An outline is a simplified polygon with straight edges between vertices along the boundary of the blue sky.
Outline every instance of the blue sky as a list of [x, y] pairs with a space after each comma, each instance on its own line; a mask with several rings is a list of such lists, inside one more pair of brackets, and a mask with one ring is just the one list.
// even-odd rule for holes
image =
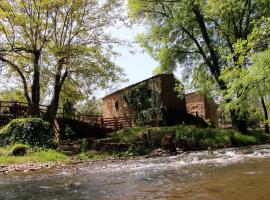
[[[103, 97], [117, 90], [128, 86], [129, 85], [139, 82], [145, 79], [149, 78], [154, 75], [153, 72], [155, 68], [159, 66], [159, 63], [153, 59], [150, 55], [143, 51], [143, 50], [139, 45], [135, 43], [135, 38], [137, 34], [144, 31], [143, 27], [134, 25], [130, 28], [122, 27], [118, 29], [113, 28], [110, 32], [113, 36], [123, 40], [126, 40], [130, 42], [134, 42], [134, 48], [130, 49], [127, 47], [116, 47], [116, 51], [120, 53], [120, 56], [113, 61], [119, 66], [124, 69], [128, 82], [121, 83], [112, 89], [108, 91], [99, 91], [95, 94], [98, 98]], [[178, 70], [175, 73], [179, 79], [182, 71]], [[129, 52], [131, 50], [135, 50], [135, 54]]]
[[[143, 50], [139, 45], [135, 43], [135, 38], [137, 34], [144, 31], [143, 27], [134, 25], [132, 28], [128, 28], [122, 27], [118, 29], [114, 29], [110, 30], [111, 34], [116, 37], [120, 39], [126, 40], [130, 42], [134, 42], [134, 48], [130, 49], [126, 47], [121, 47], [115, 48], [121, 55], [114, 60], [117, 65], [124, 69], [126, 76], [126, 78], [130, 81], [122, 83], [112, 90], [108, 91], [103, 91], [96, 93], [97, 97], [102, 97], [109, 94], [115, 90], [123, 88], [127, 86], [141, 81], [145, 79], [149, 78], [154, 75], [153, 72], [155, 68], [159, 66], [159, 63], [153, 59], [150, 55], [143, 51]], [[179, 69], [175, 73], [179, 79], [181, 73]], [[135, 54], [130, 52], [130, 50], [135, 50]]]
[[[149, 55], [145, 52], [143, 52], [139, 45], [135, 44], [134, 46], [135, 54], [130, 53], [129, 51], [132, 50], [125, 47], [121, 47], [117, 48], [117, 51], [119, 51], [121, 55], [115, 60], [116, 63], [125, 70], [125, 72], [129, 81], [121, 84], [121, 88], [126, 86], [140, 81], [148, 78], [152, 76], [153, 75], [153, 71], [159, 64]], [[118, 38], [127, 40], [131, 42], [134, 42], [134, 38], [135, 38], [137, 34], [143, 31], [143, 29], [137, 26], [132, 27], [134, 28], [121, 28], [117, 30], [112, 33]]]

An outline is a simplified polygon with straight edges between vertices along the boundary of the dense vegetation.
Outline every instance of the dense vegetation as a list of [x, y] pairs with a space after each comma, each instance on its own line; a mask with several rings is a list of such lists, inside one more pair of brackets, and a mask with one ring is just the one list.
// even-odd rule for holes
[[[129, 17], [132, 22], [143, 23], [144, 33], [137, 35], [137, 42], [160, 64], [155, 73], [172, 73], [180, 69], [186, 88], [202, 92], [215, 98], [218, 102], [222, 115], [230, 115], [230, 121], [234, 129], [200, 129], [192, 126], [156, 127], [139, 127], [120, 131], [112, 135], [114, 141], [131, 144], [127, 151], [115, 153], [127, 155], [141, 155], [149, 153], [160, 145], [153, 142], [139, 142], [143, 133], [149, 130], [176, 130], [175, 146], [185, 150], [232, 147], [265, 143], [269, 141], [269, 135], [247, 130], [254, 130], [263, 123], [265, 132], [269, 134], [270, 73], [270, 0], [156, 0], [152, 1], [128, 0], [128, 9]], [[8, 85], [1, 93], [1, 99], [10, 100], [10, 97], [19, 100], [26, 101], [31, 116], [40, 116], [39, 102], [48, 102], [47, 116], [56, 117], [58, 105], [67, 97], [80, 102], [82, 111], [89, 109], [97, 110], [101, 103], [92, 95], [99, 89], [107, 89], [123, 79], [124, 74], [121, 68], [115, 64], [115, 45], [122, 45], [126, 42], [113, 37], [108, 30], [125, 22], [122, 0], [67, 0], [63, 1], [47, 0], [2, 0], [0, 8], [0, 47], [1, 85]], [[26, 159], [33, 160], [36, 155], [43, 156], [52, 154], [58, 157], [58, 153], [52, 150], [41, 150], [40, 148], [55, 148], [54, 135], [49, 124], [38, 118], [28, 119], [16, 119], [0, 130], [0, 147], [0, 156], [10, 156], [8, 152], [19, 149], [18, 144], [26, 151]], [[136, 118], [140, 125], [152, 121], [162, 121], [164, 108], [154, 81], [149, 89], [144, 82], [123, 94], [128, 106], [137, 113]], [[103, 158], [104, 154], [93, 154], [88, 152], [86, 142], [82, 148], [83, 153], [78, 155], [79, 159], [92, 158]], [[75, 138], [73, 130], [67, 127], [63, 132], [67, 138]]]
[[180, 66], [185, 84], [195, 90], [203, 91], [208, 95], [216, 97], [230, 115], [232, 124], [235, 129], [243, 132], [247, 132], [247, 122], [250, 121], [260, 119], [260, 123], [266, 123], [265, 130], [269, 133], [268, 119], [269, 93], [269, 34], [270, 0], [212, 0], [208, 1], [202, 0], [143, 1], [137, 0], [128, 0], [129, 15], [135, 22], [143, 24], [145, 32], [138, 35], [137, 40], [143, 49], [144, 49], [155, 59], [159, 61], [160, 65], [155, 72], [160, 73], [176, 71]]
[[140, 141], [141, 136], [149, 131], [168, 131], [175, 130], [176, 136], [174, 140], [175, 144], [175, 147], [185, 150], [200, 150], [220, 148], [235, 147], [248, 145], [252, 145], [265, 143], [270, 141], [270, 136], [266, 134], [259, 132], [252, 132], [247, 134], [243, 134], [232, 129], [219, 129], [207, 128], [203, 129], [192, 126], [178, 125], [180, 126], [166, 127], [141, 127], [121, 130], [112, 135], [114, 141], [129, 143], [134, 143], [134, 145], [128, 150], [136, 155], [146, 154], [149, 153], [156, 148], [160, 148], [160, 144], [156, 143], [151, 143], [151, 141], [145, 144], [139, 143], [136, 145], [137, 141]]
[[136, 119], [137, 123], [141, 125], [146, 124], [150, 124], [154, 122], [161, 122], [164, 118], [164, 112], [166, 108], [164, 108], [163, 104], [161, 101], [160, 92], [157, 87], [158, 81], [157, 83], [157, 79], [151, 79], [153, 80], [148, 80], [152, 82], [151, 83], [143, 82], [130, 89], [125, 91], [123, 95], [125, 100], [130, 108], [135, 111], [136, 115]]
[[52, 148], [56, 146], [55, 140], [54, 138], [54, 134], [50, 125], [46, 122], [39, 118], [29, 118], [25, 119], [17, 119], [13, 120], [8, 124], [0, 130], [0, 146], [4, 146], [16, 144], [16, 143], [29, 145], [31, 147], [35, 147]]
[[[144, 33], [138, 34], [137, 41], [146, 52], [160, 63], [155, 73], [171, 73], [180, 69], [185, 88], [200, 91], [215, 98], [218, 102], [220, 107], [230, 119], [234, 129], [245, 132], [253, 125], [265, 124], [265, 132], [269, 132], [269, 119], [268, 115], [270, 84], [269, 72], [270, 16], [270, 0], [208, 0], [174, 0], [170, 1], [162, 0], [149, 1], [133, 0], [128, 0], [127, 10], [130, 21], [144, 24]], [[46, 113], [51, 116], [56, 116], [58, 106], [67, 97], [78, 103], [82, 112], [88, 113], [92, 111], [100, 113], [100, 101], [95, 98], [93, 94], [99, 89], [107, 89], [123, 79], [124, 73], [114, 62], [115, 52], [115, 45], [127, 45], [126, 41], [113, 37], [110, 33], [111, 27], [124, 26], [127, 19], [122, 0], [82, 0], [78, 1], [70, 0], [63, 1], [45, 0], [31, 1], [19, 0], [2, 0], [0, 11], [0, 64], [4, 66], [1, 71], [0, 85], [13, 80], [14, 84], [8, 85], [1, 93], [1, 99], [10, 100], [11, 96], [15, 99], [27, 102], [30, 107], [31, 114], [39, 117], [39, 102], [50, 102]], [[138, 112], [138, 121], [155, 120], [162, 117], [162, 102], [157, 102], [156, 93], [153, 87], [151, 98], [145, 98], [148, 91], [138, 90], [126, 95], [129, 105]], [[138, 94], [136, 101], [131, 97]]]
[[114, 45], [125, 43], [119, 39], [112, 37], [107, 28], [118, 26], [119, 22], [123, 19], [122, 12], [122, 0], [108, 0], [102, 1], [82, 0], [78, 1], [70, 0], [63, 1], [47, 0], [32, 0], [28, 1], [24, 0], [2, 0], [0, 10], [0, 64], [6, 66], [2, 69], [4, 76], [1, 75], [1, 84], [5, 82], [16, 82], [16, 86], [13, 93], [15, 95], [19, 90], [23, 98], [31, 107], [31, 114], [35, 116], [39, 114], [39, 105], [41, 101], [45, 99], [49, 100], [50, 107], [47, 111], [48, 114], [55, 115], [61, 97], [63, 102], [65, 97], [71, 98], [77, 100], [91, 99], [93, 91], [102, 88], [108, 88], [108, 86], [122, 79], [123, 73], [122, 69], [115, 64], [112, 60], [117, 54], [114, 50]]

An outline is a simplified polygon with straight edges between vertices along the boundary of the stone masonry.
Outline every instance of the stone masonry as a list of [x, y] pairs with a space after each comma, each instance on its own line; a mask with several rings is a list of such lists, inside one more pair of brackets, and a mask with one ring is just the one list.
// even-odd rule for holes
[[217, 106], [212, 98], [207, 97], [204, 95], [194, 92], [193, 93], [187, 94], [185, 95], [186, 101], [187, 112], [193, 115], [198, 116], [203, 118], [213, 127], [218, 127], [218, 121], [217, 110]]

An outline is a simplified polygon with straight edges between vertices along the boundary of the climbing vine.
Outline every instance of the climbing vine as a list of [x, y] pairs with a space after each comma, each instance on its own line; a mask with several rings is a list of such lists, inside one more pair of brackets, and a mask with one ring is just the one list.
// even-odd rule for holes
[[145, 82], [140, 83], [137, 85], [129, 89], [124, 92], [123, 96], [125, 100], [128, 105], [136, 114], [137, 123], [142, 124], [148, 124], [154, 122], [161, 121], [163, 120], [163, 116], [165, 109], [163, 106], [163, 104], [160, 96], [160, 92], [157, 85], [157, 79], [153, 79], [148, 81], [149, 85]]

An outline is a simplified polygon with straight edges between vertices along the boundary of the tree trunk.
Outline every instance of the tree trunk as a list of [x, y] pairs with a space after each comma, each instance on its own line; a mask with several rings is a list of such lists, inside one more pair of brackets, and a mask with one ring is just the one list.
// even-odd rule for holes
[[261, 98], [261, 101], [264, 113], [265, 125], [265, 133], [269, 133], [269, 128], [268, 115], [267, 106], [266, 108], [265, 102], [263, 97], [259, 97]]
[[68, 70], [66, 69], [62, 77], [61, 78], [61, 73], [62, 65], [64, 65], [60, 63], [58, 67], [57, 73], [55, 77], [54, 88], [52, 99], [50, 105], [48, 107], [46, 115], [48, 119], [54, 119], [56, 117], [59, 104], [60, 97], [60, 93], [62, 89], [63, 84], [68, 75]]
[[31, 90], [32, 88], [32, 100], [31, 111], [30, 111], [32, 116], [39, 116], [40, 114], [39, 103], [40, 105], [40, 65], [39, 67], [40, 52], [36, 52], [34, 55], [34, 60], [33, 64], [34, 68], [33, 80]]
[[230, 110], [231, 117], [232, 123], [232, 127], [236, 130], [241, 132], [242, 133], [247, 133], [247, 126], [246, 117], [238, 114], [237, 110]]
[[[206, 45], [209, 52], [209, 56], [207, 59], [206, 55], [203, 55], [205, 61], [209, 68], [212, 75], [213, 75], [221, 90], [226, 90], [227, 88], [224, 81], [220, 79], [220, 66], [218, 54], [216, 53], [215, 48], [208, 33], [207, 26], [205, 22], [204, 17], [200, 10], [197, 6], [193, 6], [193, 12], [195, 15], [196, 20], [200, 28], [201, 34], [202, 32], [202, 37]], [[239, 131], [244, 133], [247, 132], [247, 125], [245, 117], [241, 116], [238, 115], [236, 111], [232, 110], [231, 113], [232, 125], [235, 130]], [[227, 102], [231, 101], [232, 100], [227, 100]]]
[[56, 117], [59, 104], [60, 94], [61, 90], [59, 86], [55, 84], [54, 89], [54, 91], [52, 99], [50, 105], [48, 106], [46, 115], [48, 119], [54, 119]]

